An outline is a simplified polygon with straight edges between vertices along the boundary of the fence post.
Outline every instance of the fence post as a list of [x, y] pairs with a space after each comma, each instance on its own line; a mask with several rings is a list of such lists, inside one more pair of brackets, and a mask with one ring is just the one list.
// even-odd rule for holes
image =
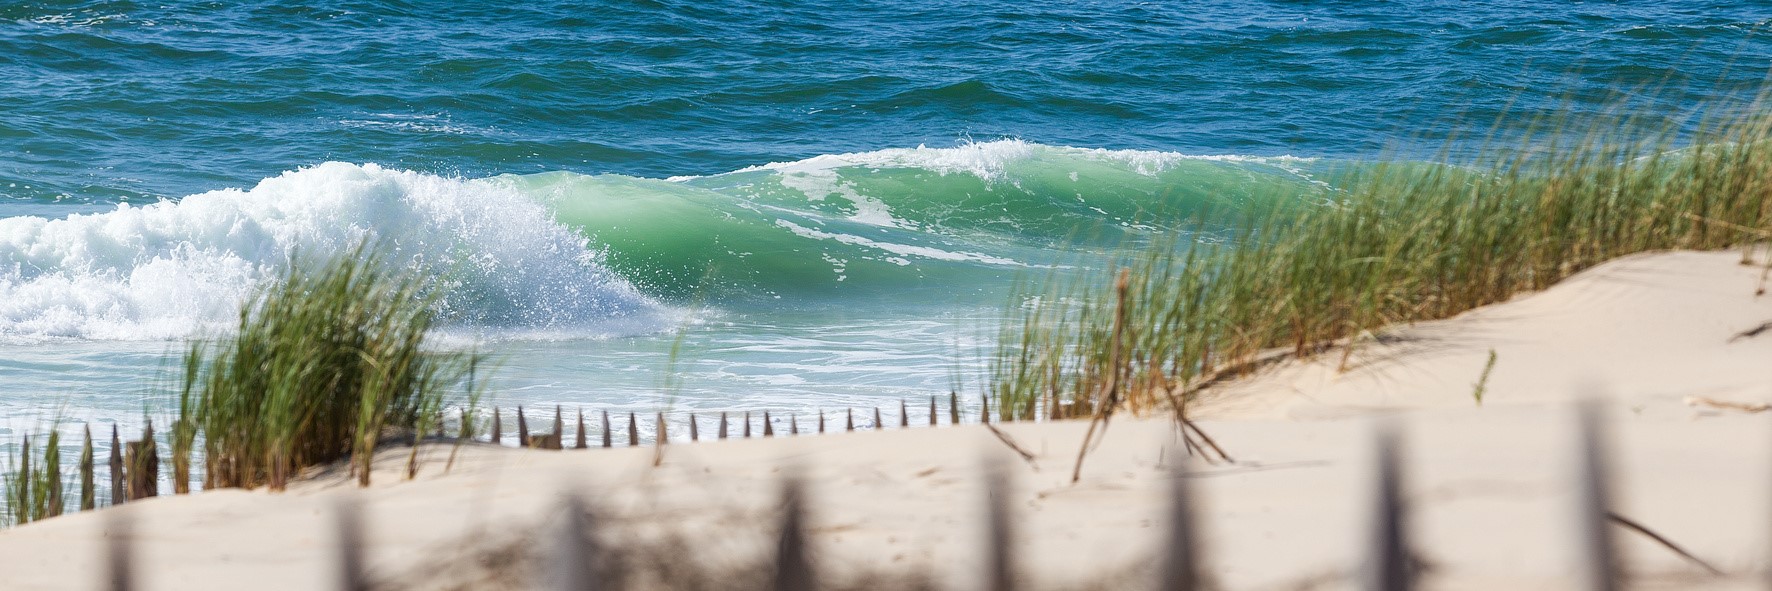
[[846, 408], [846, 424], [845, 429], [847, 432], [851, 432], [855, 430], [855, 425], [853, 415], [853, 408]]
[[752, 428], [750, 412], [746, 411], [744, 414], [744, 425], [742, 431], [742, 437], [749, 439], [752, 435]]
[[770, 413], [766, 410], [763, 414], [763, 437], [773, 437], [774, 435]]
[[1192, 591], [1198, 587], [1198, 555], [1194, 525], [1192, 492], [1187, 477], [1185, 454], [1184, 450], [1172, 448], [1167, 455], [1173, 459], [1169, 469], [1170, 485], [1170, 520], [1167, 544], [1160, 555], [1164, 557], [1158, 589], [1162, 591]]
[[589, 534], [591, 524], [582, 501], [576, 493], [567, 494], [564, 509], [566, 514], [560, 524], [559, 539], [555, 547], [553, 569], [557, 591], [597, 591], [599, 579], [596, 575], [596, 546]]
[[492, 422], [490, 430], [490, 442], [496, 445], [501, 444], [502, 434], [502, 418], [500, 409], [496, 405], [493, 409]]
[[81, 495], [80, 500], [80, 511], [89, 511], [96, 508], [96, 495], [93, 445], [90, 429], [90, 423], [84, 426], [84, 438], [80, 464]]
[[958, 403], [957, 392], [950, 391], [950, 396], [949, 403], [950, 425], [959, 425], [961, 421], [960, 409]]
[[797, 416], [791, 413], [790, 414], [790, 435], [798, 435], [797, 422]]
[[132, 591], [135, 587], [133, 578], [134, 574], [133, 569], [134, 564], [132, 548], [133, 526], [131, 519], [126, 513], [117, 511], [108, 511], [101, 513], [105, 518], [107, 558], [109, 591]]
[[111, 502], [112, 506], [124, 504], [127, 500], [127, 490], [124, 484], [122, 449], [117, 423], [113, 423], [109, 463], [112, 495]]
[[908, 407], [905, 400], [901, 398], [901, 405], [900, 428], [908, 428]]
[[884, 429], [884, 425], [880, 409], [876, 406], [874, 409], [874, 429], [879, 430]]
[[528, 448], [532, 446], [530, 439], [530, 433], [526, 421], [526, 414], [523, 407], [519, 405], [516, 411], [517, 415], [518, 441], [518, 447], [523, 448]]
[[803, 488], [797, 477], [791, 476], [784, 481], [782, 496], [783, 516], [779, 540], [773, 589], [777, 591], [811, 591], [815, 584], [805, 550], [803, 506]]
[[1377, 434], [1375, 472], [1376, 485], [1371, 550], [1364, 588], [1376, 591], [1405, 591], [1412, 587], [1408, 550], [1404, 528], [1404, 519], [1400, 493], [1400, 477], [1397, 456], [1397, 438], [1392, 426], [1383, 424]]
[[601, 446], [604, 448], [612, 448], [612, 436], [611, 423], [609, 418], [608, 411], [605, 409], [601, 411]]
[[639, 437], [637, 427], [637, 420], [635, 412], [629, 412], [628, 423], [628, 442], [630, 447], [634, 447], [639, 445]]
[[717, 432], [717, 438], [723, 440], [728, 438], [728, 413], [723, 411], [720, 413], [720, 420]]
[[668, 431], [663, 412], [656, 413], [656, 426], [655, 441], [657, 445], [664, 445], [668, 443]]
[[563, 413], [561, 406], [556, 405], [556, 416], [553, 423], [553, 441], [555, 444], [555, 449], [563, 448], [564, 438]]
[[130, 442], [126, 445], [128, 451], [126, 476], [129, 482], [129, 498], [133, 500], [157, 496], [158, 472], [158, 459], [151, 421], [149, 421], [144, 428], [142, 441]]
[[697, 420], [695, 415], [692, 411], [688, 416], [689, 420], [689, 433], [691, 442], [699, 442], [699, 432]]
[[818, 411], [817, 433], [821, 435], [825, 433], [825, 417], [821, 407]]
[[1578, 476], [1578, 511], [1584, 563], [1581, 567], [1585, 588], [1594, 591], [1613, 591], [1619, 588], [1615, 546], [1612, 540], [1608, 516], [1610, 509], [1607, 466], [1605, 462], [1604, 435], [1597, 403], [1583, 402], [1578, 410], [1580, 441]]
[[347, 495], [336, 502], [334, 508], [336, 519], [339, 567], [338, 575], [341, 591], [367, 591], [371, 588], [364, 572], [362, 555], [364, 551], [361, 530], [361, 520], [356, 499]]
[[983, 424], [988, 424], [991, 422], [990, 415], [991, 415], [990, 400], [987, 393], [986, 394], [981, 395], [981, 409], [980, 422]]
[[575, 447], [578, 449], [586, 449], [588, 446], [586, 427], [582, 407], [579, 407], [577, 413], [577, 430], [575, 438]]
[[986, 540], [987, 590], [992, 591], [1010, 591], [1015, 588], [1015, 570], [1012, 554], [1011, 523], [1007, 498], [1008, 488], [1005, 470], [1000, 462], [987, 459], [983, 470], [986, 484], [987, 536]]

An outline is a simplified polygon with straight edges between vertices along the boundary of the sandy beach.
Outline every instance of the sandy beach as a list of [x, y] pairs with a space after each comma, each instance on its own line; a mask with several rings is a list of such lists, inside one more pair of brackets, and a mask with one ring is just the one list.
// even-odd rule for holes
[[[1721, 578], [1635, 533], [1619, 532], [1627, 572], [1639, 588], [1751, 588], [1772, 557], [1767, 417], [1730, 406], [1772, 403], [1772, 335], [1749, 334], [1772, 319], [1772, 298], [1757, 295], [1765, 268], [1742, 265], [1740, 252], [1668, 252], [1634, 256], [1602, 265], [1544, 291], [1443, 321], [1393, 328], [1361, 344], [1344, 374], [1337, 354], [1290, 362], [1207, 392], [1191, 413], [1236, 462], [1187, 465], [1187, 479], [1196, 488], [1209, 574], [1225, 589], [1349, 589], [1366, 550], [1375, 425], [1393, 424], [1401, 433], [1408, 529], [1427, 587], [1437, 589], [1568, 589], [1575, 574], [1574, 401], [1598, 399], [1610, 444], [1617, 512], [1664, 536], [1725, 573]], [[283, 493], [231, 490], [153, 499], [0, 531], [0, 555], [9, 557], [8, 589], [88, 589], [99, 583], [107, 527], [128, 516], [146, 589], [317, 589], [335, 580], [335, 510], [343, 498], [362, 503], [371, 576], [385, 589], [524, 589], [543, 585], [566, 491], [577, 491], [596, 509], [598, 540], [634, 549], [649, 549], [739, 582], [774, 547], [780, 483], [791, 472], [807, 482], [810, 540], [824, 581], [841, 587], [918, 577], [948, 588], [976, 587], [983, 579], [984, 467], [994, 462], [1006, 471], [1017, 575], [1031, 588], [1129, 588], [1146, 585], [1166, 522], [1175, 436], [1171, 423], [1161, 418], [1115, 420], [1074, 485], [1068, 479], [1086, 422], [1003, 424], [1002, 431], [1036, 457], [1025, 462], [979, 425], [666, 445], [659, 467], [651, 448], [553, 452], [466, 445], [446, 472], [451, 445], [427, 445], [419, 478], [402, 480], [404, 449], [384, 450], [374, 487], [359, 492], [342, 473], [317, 473]], [[1492, 350], [1496, 359], [1480, 406], [1472, 395]]]

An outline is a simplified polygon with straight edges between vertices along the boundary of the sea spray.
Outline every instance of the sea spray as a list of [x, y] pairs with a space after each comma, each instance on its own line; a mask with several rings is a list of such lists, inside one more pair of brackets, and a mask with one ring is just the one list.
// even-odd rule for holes
[[16, 217], [0, 219], [0, 338], [14, 341], [61, 337], [93, 339], [153, 339], [182, 337], [202, 328], [223, 328], [237, 315], [239, 304], [268, 278], [277, 276], [295, 254], [321, 261], [367, 241], [384, 250], [386, 261], [443, 281], [451, 294], [436, 303], [445, 323], [497, 327], [580, 327], [593, 332], [600, 323], [634, 319], [657, 311], [657, 305], [599, 262], [601, 257], [585, 237], [554, 222], [547, 208], [494, 182], [455, 179], [366, 165], [328, 163], [267, 179], [247, 191], [227, 189], [141, 206], [120, 205], [114, 211], [55, 219]]

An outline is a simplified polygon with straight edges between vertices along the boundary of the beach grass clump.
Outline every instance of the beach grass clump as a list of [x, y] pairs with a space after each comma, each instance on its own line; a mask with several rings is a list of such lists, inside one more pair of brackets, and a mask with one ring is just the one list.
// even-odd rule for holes
[[30, 434], [22, 436], [16, 452], [8, 457], [11, 469], [4, 477], [6, 517], [10, 524], [20, 525], [60, 515], [63, 511], [64, 485], [61, 476], [60, 434], [56, 428], [50, 427], [40, 452], [34, 449]]
[[205, 487], [284, 487], [300, 469], [348, 458], [361, 484], [368, 485], [371, 458], [379, 441], [388, 436], [421, 437], [448, 404], [473, 399], [469, 377], [476, 355], [426, 350], [426, 336], [436, 323], [431, 304], [440, 293], [435, 281], [391, 269], [363, 247], [315, 266], [295, 260], [281, 278], [243, 306], [236, 334], [216, 342], [193, 344], [185, 360], [185, 373], [170, 439], [175, 480], [189, 477], [192, 452], [201, 441]]
[[[1109, 276], [1045, 287], [1004, 327], [990, 392], [1003, 419], [1064, 418], [1120, 409], [1183, 408], [1191, 393], [1227, 378], [1244, 375], [1273, 360], [1335, 352], [1345, 370], [1352, 352], [1383, 326], [1444, 318], [1547, 286], [1609, 259], [1651, 250], [1743, 248], [1746, 261], [1755, 245], [1772, 239], [1772, 122], [1756, 102], [1747, 114], [1705, 122], [1696, 134], [1641, 132], [1629, 116], [1600, 121], [1539, 123], [1508, 150], [1488, 149], [1473, 161], [1349, 166], [1317, 193], [1273, 196], [1272, 202], [1293, 205], [1250, 209], [1234, 224], [1211, 226], [1203, 222], [1153, 245], [1124, 253]], [[1300, 199], [1320, 201], [1315, 207], [1296, 208]]]

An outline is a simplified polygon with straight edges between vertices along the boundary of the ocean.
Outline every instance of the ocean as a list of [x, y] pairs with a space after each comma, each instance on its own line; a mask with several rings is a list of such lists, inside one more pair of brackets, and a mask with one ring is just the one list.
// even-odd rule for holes
[[330, 257], [367, 240], [388, 248], [388, 260], [449, 281], [439, 346], [483, 350], [500, 407], [808, 413], [883, 406], [956, 391], [976, 401], [999, 333], [1025, 286], [1090, 277], [1124, 249], [1286, 199], [1313, 207], [1341, 171], [1375, 162], [1453, 160], [1541, 117], [1604, 115], [1625, 101], [1651, 125], [1691, 132], [1704, 109], [1750, 109], [1772, 64], [1772, 7], [1762, 2], [1095, 2], [453, 2], [336, 0], [206, 2], [0, 1], [0, 275], [0, 423], [14, 428], [51, 418], [136, 424], [166, 414], [166, 386], [189, 339], [225, 336], [242, 302], [295, 256]]

